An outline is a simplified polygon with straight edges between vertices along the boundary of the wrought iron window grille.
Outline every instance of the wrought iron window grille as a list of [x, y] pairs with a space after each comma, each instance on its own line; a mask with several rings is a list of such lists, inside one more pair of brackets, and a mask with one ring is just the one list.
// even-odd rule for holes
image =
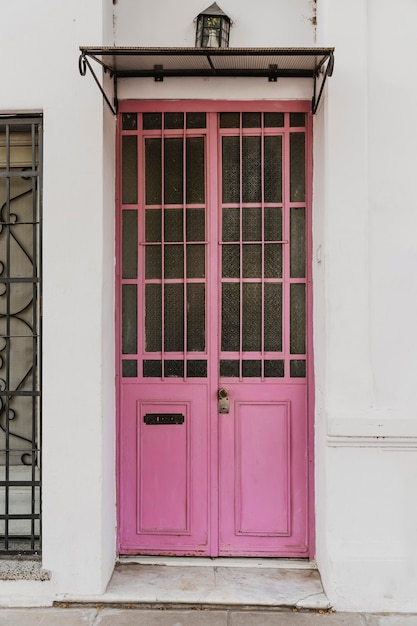
[[40, 352], [41, 330], [41, 208], [42, 200], [42, 116], [16, 116], [0, 115], [0, 555], [39, 554], [41, 547], [41, 361]]

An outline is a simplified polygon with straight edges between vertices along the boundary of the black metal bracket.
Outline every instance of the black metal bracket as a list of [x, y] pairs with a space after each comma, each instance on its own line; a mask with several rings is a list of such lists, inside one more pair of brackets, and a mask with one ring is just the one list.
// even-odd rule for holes
[[[322, 65], [316, 73], [314, 77], [314, 92], [312, 100], [312, 111], [314, 115], [318, 108], [324, 89], [326, 82], [328, 77], [332, 76], [334, 67], [334, 55], [330, 54], [327, 64], [324, 69]], [[321, 85], [317, 96], [317, 85], [318, 79], [321, 74], [322, 76]]]
[[[113, 77], [114, 93], [113, 99], [114, 107], [111, 103], [101, 84], [96, 75], [89, 61], [84, 53], [82, 53], [79, 58], [79, 71], [81, 76], [85, 76], [87, 71], [87, 66], [97, 85], [112, 113], [116, 115], [118, 111], [117, 88], [117, 77], [110, 73], [110, 77]], [[105, 73], [109, 70], [103, 65]]]

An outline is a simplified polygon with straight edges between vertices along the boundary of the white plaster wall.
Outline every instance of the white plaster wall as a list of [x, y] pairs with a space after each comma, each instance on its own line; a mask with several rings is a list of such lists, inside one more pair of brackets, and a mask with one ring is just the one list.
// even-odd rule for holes
[[6, 61], [2, 69], [1, 112], [38, 111], [44, 113], [44, 227], [43, 250], [44, 279], [43, 300], [43, 536], [43, 566], [51, 571], [51, 582], [0, 583], [0, 603], [49, 603], [58, 593], [97, 593], [104, 589], [112, 570], [115, 556], [114, 370], [113, 275], [114, 145], [112, 138], [114, 120], [103, 114], [102, 98], [94, 82], [78, 75], [78, 45], [90, 43], [112, 43], [112, 3], [108, 0], [45, 0], [35, 3], [28, 0], [15, 0], [10, 3], [2, 3], [0, 34], [1, 57]]
[[415, 57], [415, 37], [412, 26], [417, 19], [417, 6], [410, 0], [401, 0], [394, 5], [386, 0], [353, 0], [349, 3], [318, 0], [318, 44], [336, 45], [335, 75], [330, 79], [326, 97], [315, 122], [315, 165], [314, 248], [321, 248], [322, 263], [315, 263], [315, 289], [316, 429], [317, 558], [326, 591], [337, 609], [379, 611], [417, 611], [417, 550], [415, 538], [417, 507], [414, 490], [417, 473], [417, 402], [415, 394], [415, 367], [417, 298], [415, 271], [417, 256], [414, 180], [417, 169], [416, 128], [408, 114], [417, 108], [417, 89], [412, 77]]

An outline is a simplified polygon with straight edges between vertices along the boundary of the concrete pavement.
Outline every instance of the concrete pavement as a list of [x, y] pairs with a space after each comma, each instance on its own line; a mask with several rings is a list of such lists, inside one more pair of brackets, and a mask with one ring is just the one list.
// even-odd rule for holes
[[369, 626], [417, 626], [417, 615], [406, 615], [394, 614], [386, 615], [347, 613], [308, 612], [285, 610], [276, 611], [272, 610], [249, 611], [233, 609], [215, 610], [164, 610], [132, 608], [46, 608], [18, 609], [0, 609], [0, 626], [175, 626]]

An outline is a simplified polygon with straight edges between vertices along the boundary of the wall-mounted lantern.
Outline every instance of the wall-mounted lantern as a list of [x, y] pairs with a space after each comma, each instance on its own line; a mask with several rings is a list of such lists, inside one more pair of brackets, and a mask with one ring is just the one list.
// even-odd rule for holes
[[196, 47], [211, 48], [228, 48], [229, 44], [229, 35], [231, 20], [220, 8], [215, 1], [211, 6], [197, 16], [196, 37]]

